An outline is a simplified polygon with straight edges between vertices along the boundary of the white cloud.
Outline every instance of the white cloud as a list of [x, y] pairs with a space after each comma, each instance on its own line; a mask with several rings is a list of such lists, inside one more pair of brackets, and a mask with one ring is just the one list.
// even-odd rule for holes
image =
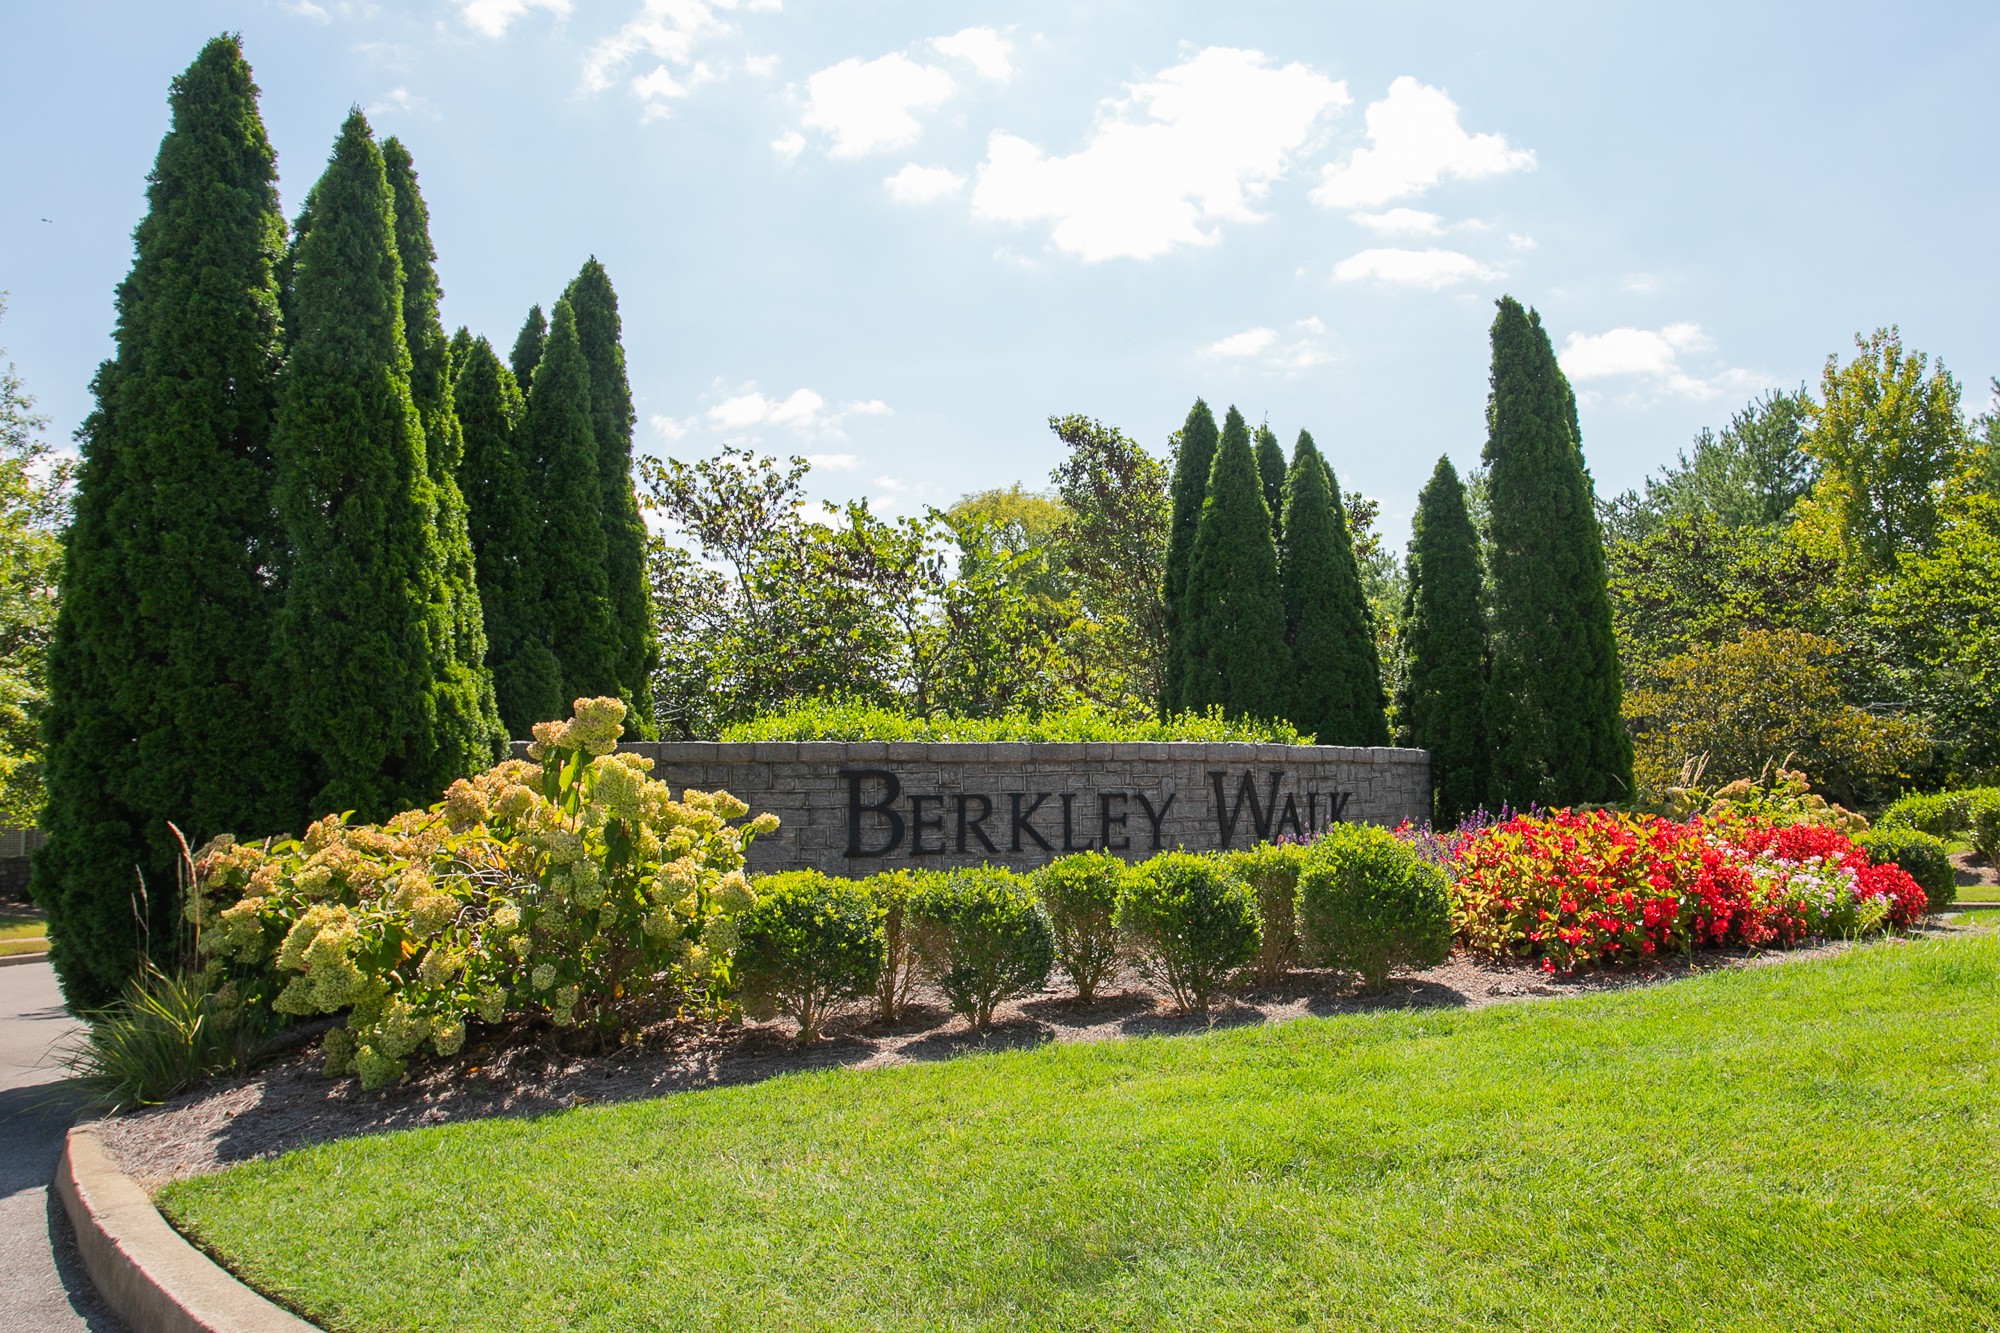
[[832, 156], [850, 158], [908, 146], [921, 135], [923, 126], [914, 113], [933, 109], [951, 96], [956, 84], [944, 70], [910, 60], [897, 52], [867, 62], [852, 57], [815, 73], [806, 81], [810, 104], [802, 121], [828, 134], [833, 141], [829, 151]]
[[1294, 328], [1313, 334], [1322, 334], [1327, 330], [1324, 323], [1318, 316], [1309, 316], [1296, 322]]
[[1311, 198], [1325, 206], [1344, 209], [1370, 208], [1425, 192], [1447, 177], [1475, 179], [1512, 171], [1532, 169], [1536, 160], [1532, 151], [1510, 148], [1504, 136], [1495, 134], [1468, 135], [1459, 123], [1459, 109], [1443, 89], [1427, 87], [1408, 75], [1395, 79], [1384, 99], [1369, 105], [1365, 116], [1371, 147], [1357, 149], [1346, 164], [1329, 164]]
[[[322, 23], [331, 23], [331, 16], [327, 10], [312, 0], [289, 0], [285, 7], [295, 14]], [[479, 1], [473, 0], [473, 4]]]
[[1510, 233], [1507, 239], [1509, 244], [1516, 249], [1525, 250], [1531, 250], [1537, 248], [1537, 243], [1532, 236], [1522, 233]]
[[671, 103], [686, 98], [697, 87], [718, 77], [705, 61], [697, 61], [687, 72], [685, 80], [677, 79], [667, 66], [661, 64], [648, 74], [633, 78], [631, 86], [642, 105], [642, 123], [671, 114]]
[[770, 77], [775, 75], [781, 63], [780, 57], [773, 55], [747, 57], [744, 61], [744, 69], [750, 74], [757, 77]]
[[1663, 285], [1657, 276], [1646, 273], [1633, 273], [1623, 276], [1618, 285], [1620, 291], [1642, 295], [1654, 295], [1661, 291]]
[[412, 93], [408, 88], [399, 86], [384, 94], [364, 108], [364, 113], [372, 119], [396, 113], [414, 115], [437, 120], [438, 115], [431, 103], [420, 95]]
[[1205, 347], [1203, 351], [1206, 355], [1227, 358], [1246, 358], [1256, 356], [1268, 350], [1276, 343], [1278, 336], [1276, 330], [1268, 327], [1255, 327], [1223, 338]]
[[885, 179], [885, 185], [892, 199], [899, 203], [918, 204], [933, 202], [958, 193], [966, 185], [967, 176], [943, 167], [924, 167], [911, 163]]
[[1499, 272], [1460, 252], [1438, 248], [1419, 250], [1396, 248], [1377, 248], [1361, 251], [1336, 265], [1332, 274], [1339, 281], [1372, 280], [1391, 285], [1417, 287], [1435, 290], [1471, 279], [1487, 280], [1501, 276]]
[[654, 414], [649, 419], [650, 426], [655, 433], [670, 441], [678, 440], [686, 436], [695, 423], [695, 419], [691, 418], [685, 421], [679, 420], [663, 414]]
[[[630, 79], [629, 86], [641, 102], [643, 121], [668, 114], [671, 102], [686, 97], [694, 88], [723, 76], [696, 56], [702, 44], [735, 31], [717, 12], [737, 9], [740, 0], [644, 0], [638, 12], [614, 33], [595, 44], [583, 60], [582, 85], [586, 92], [597, 93], [612, 88], [635, 58], [645, 55], [655, 60], [655, 69]], [[467, 4], [521, 5], [527, 3], [549, 6], [560, 4], [566, 13], [572, 0], [462, 0]], [[759, 73], [775, 67], [775, 57], [746, 60], [745, 67]], [[742, 6], [748, 10], [777, 9], [778, 4], [753, 1]], [[759, 59], [773, 62], [769, 67], [759, 68]]]
[[[500, 38], [514, 21], [532, 9], [543, 9], [558, 18], [566, 18], [572, 10], [572, 0], [460, 0], [459, 8], [464, 21], [477, 31], [489, 37]], [[301, 8], [318, 8], [307, 0], [302, 0]]]
[[1376, 213], [1356, 213], [1351, 216], [1353, 221], [1380, 235], [1403, 235], [1438, 236], [1444, 233], [1443, 219], [1440, 214], [1404, 207], [1399, 207]]
[[932, 39], [931, 45], [942, 54], [967, 61], [983, 77], [1000, 82], [1007, 82], [1015, 72], [1011, 60], [1012, 44], [992, 28], [972, 26], [949, 36]]
[[796, 131], [787, 131], [772, 141], [771, 146], [776, 154], [782, 159], [788, 162], [796, 160], [806, 145], [805, 137]]
[[860, 461], [856, 455], [849, 453], [817, 453], [806, 455], [806, 461], [814, 467], [832, 470], [852, 470], [858, 468]]
[[1036, 145], [1005, 132], [992, 134], [971, 203], [975, 216], [1019, 224], [1047, 221], [1056, 247], [1090, 262], [1113, 258], [1152, 259], [1180, 245], [1211, 245], [1221, 238], [1220, 223], [1260, 219], [1254, 205], [1316, 139], [1326, 118], [1350, 102], [1346, 86], [1297, 63], [1275, 68], [1257, 51], [1212, 47], [1105, 103], [1085, 148], [1065, 157], [1049, 157]]
[[846, 404], [843, 410], [844, 414], [876, 416], [894, 415], [893, 410], [885, 401], [878, 399], [852, 401]]
[[[875, 416], [892, 415], [891, 407], [879, 399], [852, 401], [836, 411], [829, 411], [824, 395], [802, 386], [783, 398], [764, 394], [752, 384], [724, 397], [696, 418], [678, 424], [666, 418], [654, 418], [654, 425], [670, 438], [678, 438], [697, 422], [719, 432], [742, 434], [764, 429], [786, 429], [808, 438], [845, 439], [842, 423], [850, 415]], [[846, 465], [831, 461], [825, 466], [838, 467]], [[828, 454], [829, 460], [846, 456]]]
[[1575, 383], [1622, 379], [1634, 381], [1640, 386], [1690, 398], [1711, 399], [1725, 393], [1752, 390], [1763, 382], [1763, 377], [1747, 369], [1727, 368], [1707, 376], [1698, 375], [1682, 363], [1685, 357], [1714, 351], [1714, 341], [1696, 324], [1679, 321], [1654, 330], [1631, 327], [1615, 328], [1600, 334], [1570, 333], [1558, 358], [1566, 375]]

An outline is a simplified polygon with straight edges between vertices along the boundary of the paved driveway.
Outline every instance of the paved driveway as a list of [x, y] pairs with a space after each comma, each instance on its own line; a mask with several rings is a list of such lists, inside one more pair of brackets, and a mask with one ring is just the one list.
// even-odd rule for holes
[[46, 962], [0, 966], [0, 1256], [0, 1329], [30, 1333], [46, 1330], [92, 1330], [96, 1333], [123, 1333], [123, 1326], [100, 1305], [76, 1256], [69, 1225], [49, 1187], [67, 1127], [81, 1114], [75, 1097], [64, 1089], [50, 1051], [77, 1026], [64, 1011], [52, 971]]

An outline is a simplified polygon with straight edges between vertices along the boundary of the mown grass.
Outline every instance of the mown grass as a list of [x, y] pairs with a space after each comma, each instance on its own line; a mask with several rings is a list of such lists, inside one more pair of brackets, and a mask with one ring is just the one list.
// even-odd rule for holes
[[16, 953], [41, 952], [47, 948], [45, 923], [39, 919], [0, 923], [0, 957]]
[[1942, 941], [1887, 942], [1822, 960], [1712, 974], [1661, 988], [1476, 1011], [1401, 1011], [1114, 1044], [1062, 1046], [926, 1065], [792, 1076], [744, 1087], [515, 1121], [469, 1123], [319, 1147], [163, 1189], [166, 1213], [243, 1275], [330, 1329], [1119, 1328], [1955, 1329], [1992, 1327], [2000, 1302], [1999, 1217], [2000, 939], [1984, 933]]

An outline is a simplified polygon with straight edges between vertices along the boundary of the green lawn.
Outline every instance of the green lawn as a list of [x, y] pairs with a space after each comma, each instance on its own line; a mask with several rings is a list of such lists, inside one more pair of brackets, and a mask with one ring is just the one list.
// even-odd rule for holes
[[28, 952], [46, 951], [45, 926], [42, 920], [36, 919], [0, 923], [0, 956]]
[[786, 1077], [751, 1086], [515, 1121], [469, 1123], [317, 1148], [163, 1189], [166, 1213], [250, 1280], [331, 1329], [1137, 1328], [1946, 1329], [1992, 1328], [2000, 1307], [2000, 1040], [2000, 939], [1985, 933], [1951, 940], [1883, 943], [1824, 960], [1725, 972], [1655, 989], [1481, 1010], [1381, 1013], [1177, 1038], [1044, 1048], [928, 1065]]

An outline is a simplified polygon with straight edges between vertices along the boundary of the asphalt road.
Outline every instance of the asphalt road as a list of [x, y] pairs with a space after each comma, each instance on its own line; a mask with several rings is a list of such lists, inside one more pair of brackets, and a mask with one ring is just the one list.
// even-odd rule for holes
[[77, 1258], [69, 1222], [49, 1187], [61, 1150], [64, 1133], [82, 1112], [76, 1097], [64, 1087], [51, 1051], [78, 1026], [64, 1010], [50, 966], [42, 963], [0, 966], [0, 1257], [0, 1329], [12, 1333], [89, 1330], [95, 1333], [124, 1333], [123, 1325], [101, 1306]]

